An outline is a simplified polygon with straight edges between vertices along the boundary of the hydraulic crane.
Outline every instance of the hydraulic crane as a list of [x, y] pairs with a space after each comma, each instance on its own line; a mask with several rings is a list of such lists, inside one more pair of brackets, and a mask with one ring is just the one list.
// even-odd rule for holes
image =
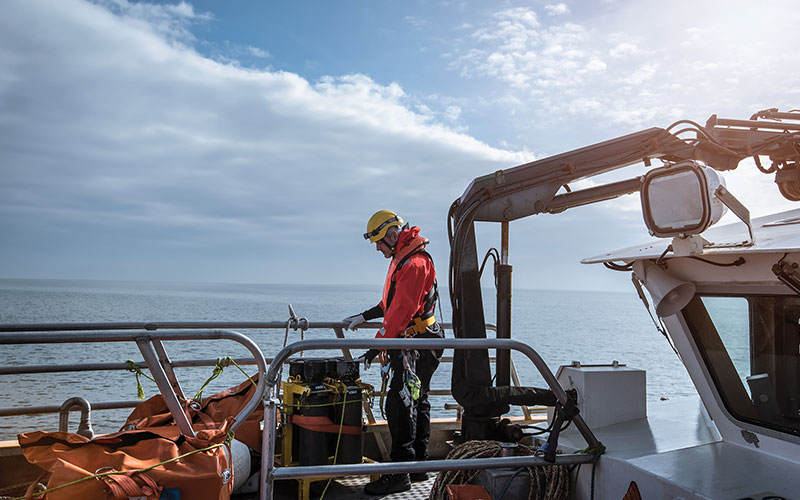
[[[688, 120], [681, 120], [664, 129], [655, 127], [554, 156], [541, 159], [474, 179], [460, 198], [452, 203], [448, 216], [448, 233], [450, 241], [449, 284], [453, 314], [454, 333], [457, 338], [486, 338], [486, 334], [474, 224], [479, 221], [502, 223], [502, 256], [497, 265], [497, 337], [510, 339], [511, 311], [511, 267], [506, 260], [508, 227], [510, 221], [542, 213], [558, 213], [574, 207], [590, 204], [637, 192], [641, 189], [644, 177], [636, 177], [576, 191], [569, 190], [570, 183], [640, 163], [648, 167], [657, 159], [668, 165], [691, 160], [720, 171], [736, 169], [743, 158], [753, 157], [757, 168], [765, 174], [775, 174], [775, 180], [782, 195], [791, 201], [800, 201], [800, 111], [780, 112], [775, 108], [754, 113], [749, 120], [720, 119], [713, 114], [703, 126]], [[496, 383], [493, 387], [488, 351], [455, 351], [451, 391], [463, 410], [462, 432], [465, 439], [502, 439], [504, 430], [500, 417], [508, 412], [510, 404], [542, 404], [547, 398], [543, 390], [530, 387], [510, 387], [510, 353], [497, 351]], [[767, 167], [763, 165], [764, 157], [772, 163]]]

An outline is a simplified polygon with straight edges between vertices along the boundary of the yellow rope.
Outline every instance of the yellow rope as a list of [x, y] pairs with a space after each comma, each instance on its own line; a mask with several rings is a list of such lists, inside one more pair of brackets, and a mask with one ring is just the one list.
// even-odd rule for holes
[[600, 442], [598, 442], [598, 447], [593, 449], [588, 447], [580, 450], [577, 450], [576, 453], [582, 453], [596, 455], [601, 455], [605, 453], [606, 447]]
[[[347, 401], [347, 388], [343, 383], [339, 388], [343, 393], [343, 400], [339, 428], [336, 445], [334, 456], [333, 465], [337, 464], [338, 455], [345, 413]], [[322, 500], [333, 478], [329, 478], [321, 495], [320, 496], [320, 500]]]
[[[144, 468], [127, 471], [111, 471], [98, 473], [50, 488], [33, 494], [34, 497], [41, 496], [53, 491], [77, 484], [92, 479], [105, 477], [111, 475], [135, 474], [149, 471], [157, 467], [180, 460], [188, 456], [198, 453], [212, 450], [230, 443], [234, 435], [233, 431], [228, 431], [225, 441], [221, 443], [209, 446], [204, 448], [191, 451], [181, 455]], [[25, 500], [25, 496], [13, 498], [12, 500]]]
[[145, 377], [149, 379], [155, 383], [155, 380], [150, 376], [143, 372], [141, 368], [133, 360], [129, 359], [125, 361], [127, 363], [126, 370], [135, 374], [135, 376], [137, 387], [137, 399], [145, 399], [145, 394], [142, 385], [139, 379], [140, 375]]
[[229, 356], [224, 358], [223, 357], [219, 357], [216, 362], [212, 371], [211, 375], [205, 382], [191, 400], [199, 402], [202, 400], [202, 393], [207, 386], [222, 373], [225, 367], [229, 365], [232, 360]]

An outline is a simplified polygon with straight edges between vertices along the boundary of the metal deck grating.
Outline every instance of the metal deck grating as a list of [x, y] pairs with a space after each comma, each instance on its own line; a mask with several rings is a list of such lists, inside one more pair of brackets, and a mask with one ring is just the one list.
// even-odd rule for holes
[[428, 499], [435, 479], [435, 474], [429, 474], [429, 480], [422, 482], [412, 482], [412, 487], [410, 491], [383, 496], [364, 495], [363, 489], [369, 480], [365, 477], [358, 477], [342, 478], [334, 480], [325, 495], [324, 500], [341, 500], [346, 499], [361, 500], [383, 498], [393, 500], [413, 500]]
[[[431, 472], [429, 479], [423, 482], [412, 482], [412, 487], [410, 491], [381, 496], [366, 495], [363, 491], [364, 486], [368, 483], [368, 477], [364, 476], [341, 478], [334, 478], [324, 495], [324, 500], [374, 500], [378, 499], [397, 500], [428, 500], [436, 475]], [[283, 480], [275, 483], [274, 498], [278, 500], [297, 500], [297, 483], [293, 480]], [[325, 481], [314, 482], [311, 491], [311, 499], [318, 499], [325, 485]], [[235, 495], [231, 498], [238, 500], [249, 500], [258, 498], [257, 494], [251, 495]]]

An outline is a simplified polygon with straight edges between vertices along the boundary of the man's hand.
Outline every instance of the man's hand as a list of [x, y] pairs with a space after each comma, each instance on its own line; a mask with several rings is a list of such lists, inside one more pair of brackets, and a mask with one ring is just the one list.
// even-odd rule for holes
[[380, 351], [376, 349], [370, 349], [359, 357], [358, 360], [363, 360], [365, 368], [370, 368], [369, 367], [374, 359], [379, 353]]
[[357, 315], [353, 315], [343, 319], [342, 321], [349, 324], [345, 328], [349, 330], [353, 330], [357, 329], [358, 325], [359, 325], [367, 321], [361, 313]]

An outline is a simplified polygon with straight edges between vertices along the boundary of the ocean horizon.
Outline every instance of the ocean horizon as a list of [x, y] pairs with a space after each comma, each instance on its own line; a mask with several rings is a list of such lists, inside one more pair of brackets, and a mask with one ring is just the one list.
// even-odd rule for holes
[[[275, 285], [248, 283], [216, 283], [82, 280], [0, 279], [0, 324], [199, 321], [228, 322], [286, 322], [289, 318], [289, 303], [297, 315], [313, 322], [337, 321], [374, 306], [380, 299], [380, 285]], [[533, 346], [555, 374], [559, 366], [578, 361], [584, 364], [609, 364], [615, 361], [647, 371], [648, 403], [695, 394], [695, 390], [675, 353], [657, 330], [636, 293], [524, 289], [512, 291], [512, 337]], [[81, 396], [92, 402], [132, 400], [137, 396], [134, 374], [122, 371], [95, 371], [74, 373], [0, 376], [5, 389], [0, 396], [0, 407], [58, 405], [70, 397]], [[0, 366], [135, 361], [143, 359], [134, 342], [101, 344], [4, 345], [0, 350]], [[245, 357], [248, 353], [238, 344], [222, 341], [168, 342], [165, 346], [172, 359], [212, 359], [222, 356]], [[0, 418], [0, 439], [13, 439], [19, 430], [55, 430], [58, 425], [58, 414]], [[266, 357], [271, 357], [287, 342], [300, 341], [300, 332], [280, 330], [243, 332], [257, 343]], [[96, 432], [116, 431], [131, 410], [93, 411]], [[182, 368], [177, 372], [186, 393], [193, 394], [210, 375], [211, 367]], [[545, 386], [542, 378], [525, 356], [515, 353], [513, 357], [522, 385]], [[231, 366], [202, 393], [208, 395], [241, 382], [244, 376]], [[450, 389], [450, 364], [443, 364], [433, 378], [432, 389]], [[447, 289], [440, 287], [441, 307], [436, 313], [442, 323], [452, 322]], [[485, 316], [488, 323], [496, 321], [493, 289], [484, 289]], [[433, 416], [454, 416], [454, 412], [443, 409], [449, 397], [433, 397]], [[333, 338], [333, 330], [306, 331], [305, 338]], [[361, 374], [370, 383], [379, 384], [376, 366]], [[345, 333], [360, 338], [372, 338], [375, 332], [369, 328]], [[141, 379], [148, 397], [158, 392], [153, 382]], [[310, 352], [306, 356], [337, 355], [341, 352]], [[372, 407], [376, 415], [380, 415], [376, 400]]]

